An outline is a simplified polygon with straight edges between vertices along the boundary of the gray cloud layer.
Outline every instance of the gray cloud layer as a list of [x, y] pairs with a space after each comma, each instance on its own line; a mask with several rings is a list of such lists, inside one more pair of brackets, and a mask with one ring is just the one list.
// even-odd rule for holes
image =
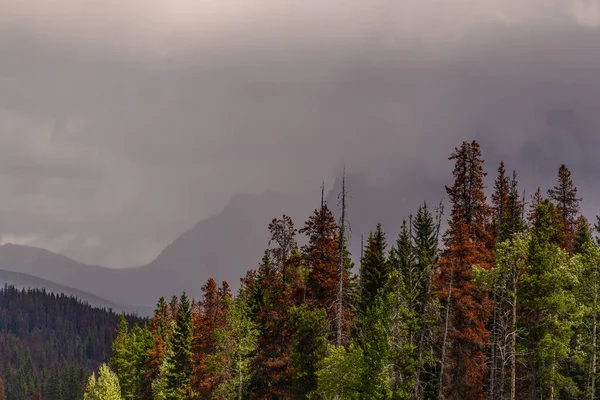
[[113, 266], [134, 266], [150, 260], [169, 242], [200, 219], [219, 212], [232, 194], [271, 189], [302, 192], [315, 189], [324, 178], [330, 184], [342, 164], [379, 185], [423, 179], [444, 180], [450, 176], [447, 154], [463, 139], [479, 138], [491, 160], [507, 159], [510, 168], [517, 168], [527, 184], [551, 185], [559, 162], [569, 162], [588, 201], [586, 211], [595, 212], [597, 154], [600, 147], [600, 79], [600, 2], [596, 0], [505, 0], [430, 2], [411, 0], [340, 1], [250, 0], [191, 1], [130, 0], [19, 2], [0, 0], [0, 207], [0, 241], [32, 244], [58, 251], [82, 261]]

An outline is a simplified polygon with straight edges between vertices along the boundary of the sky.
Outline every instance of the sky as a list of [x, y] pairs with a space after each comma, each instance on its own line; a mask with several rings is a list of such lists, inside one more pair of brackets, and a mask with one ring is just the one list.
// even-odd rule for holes
[[59, 252], [83, 262], [114, 267], [138, 266], [152, 260], [167, 244], [202, 219], [221, 212], [232, 195], [270, 190], [298, 193], [317, 190], [323, 180], [329, 188], [343, 166], [377, 185], [404, 183], [410, 191], [410, 182], [448, 179], [451, 169], [447, 157], [462, 140], [481, 140], [485, 157], [494, 162], [505, 159], [509, 169], [517, 169], [526, 185], [551, 185], [561, 162], [570, 165], [584, 200], [583, 208], [590, 216], [597, 212], [600, 135], [600, 0], [368, 0], [46, 0], [0, 1], [0, 243], [28, 244]]

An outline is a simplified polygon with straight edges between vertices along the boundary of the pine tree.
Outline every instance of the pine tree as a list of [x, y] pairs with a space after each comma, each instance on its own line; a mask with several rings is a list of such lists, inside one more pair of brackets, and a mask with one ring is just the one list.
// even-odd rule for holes
[[573, 242], [573, 253], [578, 254], [583, 252], [585, 247], [589, 242], [593, 243], [593, 239], [591, 227], [587, 219], [582, 215], [577, 219], [576, 223]]
[[117, 375], [109, 369], [111, 368], [104, 364], [99, 369], [98, 379], [96, 379], [95, 373], [90, 376], [86, 390], [84, 394], [84, 400], [122, 400], [120, 387]]
[[188, 296], [184, 291], [180, 298], [179, 306], [175, 318], [175, 324], [171, 339], [171, 351], [168, 362], [172, 366], [167, 372], [168, 389], [175, 399], [185, 399], [189, 396], [191, 376], [193, 368], [192, 353], [193, 328], [191, 306]]
[[359, 392], [362, 399], [389, 399], [391, 395], [391, 391], [389, 386], [390, 376], [390, 371], [388, 367], [390, 359], [390, 344], [389, 339], [391, 324], [391, 317], [393, 302], [389, 288], [379, 292], [370, 304], [362, 318], [363, 327], [358, 334], [358, 341], [363, 353], [363, 367]]
[[338, 228], [331, 212], [322, 199], [321, 207], [314, 212], [299, 233], [304, 234], [308, 237], [308, 244], [302, 248], [303, 256], [307, 263], [309, 270], [307, 286], [308, 298], [312, 308], [324, 308], [328, 314], [328, 319], [331, 323], [331, 336], [335, 331], [337, 310], [334, 306], [337, 298], [338, 282], [338, 270], [340, 253], [339, 249]]
[[63, 398], [63, 385], [61, 380], [60, 373], [57, 367], [53, 367], [51, 371], [45, 388], [44, 395], [47, 399], [51, 399], [62, 400]]
[[598, 367], [598, 329], [600, 309], [600, 248], [594, 243], [593, 239], [589, 238], [580, 247], [579, 254], [577, 260], [579, 264], [578, 273], [578, 278], [579, 284], [577, 288], [578, 301], [583, 314], [582, 323], [577, 336], [581, 339], [579, 344], [584, 351], [584, 355], [580, 361], [582, 373], [586, 378], [584, 382], [584, 387], [582, 391], [585, 395], [585, 399], [594, 400], [598, 395], [597, 379]]
[[387, 245], [385, 235], [381, 228], [381, 224], [377, 224], [376, 231], [370, 233], [365, 250], [361, 268], [361, 289], [360, 300], [358, 306], [359, 318], [362, 318], [373, 304], [381, 288], [388, 286], [392, 273], [393, 269], [388, 262], [385, 254]]
[[493, 222], [494, 234], [497, 239], [501, 236], [503, 228], [506, 224], [509, 215], [508, 210], [509, 197], [511, 193], [510, 183], [505, 170], [504, 162], [502, 161], [498, 169], [498, 176], [494, 184], [494, 190], [491, 199], [493, 210]]
[[528, 354], [527, 365], [529, 370], [530, 394], [531, 398], [557, 398], [561, 390], [573, 394], [575, 385], [572, 379], [567, 376], [563, 368], [569, 356], [569, 344], [573, 334], [574, 324], [573, 317], [577, 315], [573, 287], [576, 281], [568, 254], [560, 248], [556, 240], [557, 232], [562, 230], [562, 218], [555, 212], [557, 208], [548, 200], [544, 200], [535, 209], [536, 218], [531, 229], [531, 239], [528, 251], [529, 266], [522, 280], [521, 288], [522, 294], [523, 317], [521, 321], [524, 353]]
[[109, 365], [112, 371], [116, 373], [119, 378], [123, 399], [133, 399], [135, 394], [135, 372], [133, 366], [133, 361], [132, 342], [129, 333], [129, 324], [122, 313], [119, 325], [117, 329], [117, 336], [112, 346], [113, 353]]
[[573, 248], [573, 241], [575, 234], [575, 228], [576, 218], [579, 213], [579, 204], [582, 200], [577, 197], [577, 189], [571, 178], [571, 172], [564, 163], [559, 167], [558, 176], [558, 184], [548, 191], [548, 196], [555, 204], [560, 211], [564, 227], [564, 242], [562, 245], [568, 252], [572, 252]]
[[329, 327], [327, 313], [322, 307], [312, 311], [304, 307], [295, 307], [290, 310], [291, 323], [295, 331], [293, 348], [291, 354], [291, 361], [294, 371], [292, 382], [292, 390], [293, 398], [301, 400], [306, 399], [308, 395], [317, 389], [317, 373], [319, 365], [326, 355], [327, 349], [327, 335], [329, 332]]
[[215, 375], [208, 370], [206, 362], [207, 358], [215, 354], [217, 350], [217, 345], [215, 335], [216, 329], [221, 328], [226, 324], [226, 310], [229, 298], [231, 297], [228, 289], [228, 285], [225, 281], [222, 289], [219, 289], [216, 282], [211, 277], [202, 288], [203, 294], [203, 301], [199, 303], [197, 312], [194, 313], [194, 371], [192, 379], [192, 387], [194, 391], [199, 399], [208, 399], [212, 397], [212, 392], [219, 382], [216, 379]]
[[[438, 249], [440, 228], [443, 212], [443, 204], [439, 206], [434, 217], [425, 202], [418, 210], [416, 215], [412, 222], [412, 235], [417, 271], [417, 279], [413, 285], [416, 300], [415, 311], [417, 326], [412, 327], [414, 339], [416, 363], [414, 372], [413, 397], [423, 398], [426, 392], [433, 392], [435, 385], [434, 378], [435, 360], [433, 351], [434, 339], [432, 334], [436, 328], [438, 317], [438, 305], [432, 295], [433, 272], [439, 261], [439, 254]], [[424, 379], [425, 371], [428, 378]]]
[[67, 369], [63, 383], [63, 400], [81, 400], [83, 394], [81, 382], [80, 375], [76, 369], [72, 365]]
[[484, 386], [487, 369], [486, 358], [484, 350], [489, 338], [489, 333], [486, 327], [490, 313], [490, 304], [486, 294], [471, 278], [473, 265], [479, 265], [488, 270], [493, 262], [493, 239], [490, 233], [490, 223], [491, 211], [486, 202], [484, 191], [484, 181], [485, 173], [482, 167], [483, 162], [478, 142], [465, 142], [449, 157], [456, 162], [453, 172], [455, 179], [454, 186], [446, 188], [452, 207], [448, 230], [444, 236], [445, 249], [436, 286], [445, 307], [442, 340], [442, 354], [440, 362], [440, 378], [438, 398], [443, 398], [444, 392], [451, 397], [462, 397], [476, 400], [484, 398]]

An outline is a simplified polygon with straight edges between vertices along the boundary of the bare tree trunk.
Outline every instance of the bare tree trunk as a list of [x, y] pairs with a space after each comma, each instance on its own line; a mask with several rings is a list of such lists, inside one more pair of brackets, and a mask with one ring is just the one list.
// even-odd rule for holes
[[446, 351], [448, 338], [449, 324], [450, 313], [451, 303], [451, 298], [453, 283], [453, 277], [451, 277], [448, 287], [448, 292], [446, 308], [445, 316], [444, 329], [441, 358], [440, 361], [440, 371], [438, 393], [437, 400], [443, 400], [444, 398], [443, 389], [444, 391], [444, 370], [446, 359]]
[[343, 284], [345, 273], [345, 267], [344, 263], [345, 257], [345, 231], [346, 209], [346, 199], [345, 176], [345, 166], [344, 169], [342, 184], [341, 203], [342, 208], [340, 229], [339, 248], [340, 255], [339, 256], [338, 299], [336, 335], [336, 346], [339, 347], [342, 345], [343, 321], [343, 292], [344, 288]]
[[[243, 396], [243, 378], [242, 369], [239, 367], [238, 366], [239, 372], [239, 381], [238, 396], [238, 400], [242, 400]], [[239, 356], [238, 362], [240, 366], [241, 364], [241, 356]]]
[[595, 400], [595, 382], [597, 370], [597, 335], [598, 315], [597, 308], [598, 296], [598, 292], [597, 285], [595, 282], [594, 287], [594, 318], [593, 322], [592, 345], [592, 350], [591, 373], [591, 387], [590, 400]]
[[492, 288], [493, 316], [492, 321], [491, 344], [491, 348], [492, 352], [491, 357], [490, 380], [490, 393], [489, 400], [496, 400], [496, 384], [497, 360], [498, 356], [497, 352], [498, 340], [498, 319], [497, 321], [498, 307], [497, 296], [494, 290], [495, 284]]
[[516, 326], [517, 322], [517, 295], [515, 290], [513, 303], [512, 306], [512, 324], [511, 347], [510, 351], [511, 353], [511, 389], [510, 400], [516, 400], [516, 340], [517, 330]]

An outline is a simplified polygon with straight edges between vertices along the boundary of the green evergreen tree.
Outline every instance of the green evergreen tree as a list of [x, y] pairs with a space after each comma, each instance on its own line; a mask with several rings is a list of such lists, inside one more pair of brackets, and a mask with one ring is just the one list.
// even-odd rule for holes
[[122, 393], [123, 399], [134, 399], [136, 395], [136, 387], [138, 383], [136, 379], [136, 371], [134, 365], [134, 359], [135, 357], [132, 338], [129, 331], [129, 324], [124, 315], [122, 313], [119, 325], [117, 329], [117, 336], [112, 346], [112, 354], [109, 365], [112, 371], [114, 371], [119, 378], [120, 386]]
[[362, 262], [360, 274], [361, 280], [360, 286], [361, 288], [360, 297], [358, 305], [359, 319], [362, 319], [366, 314], [368, 309], [373, 305], [378, 294], [381, 288], [387, 287], [391, 277], [393, 269], [386, 259], [386, 242], [385, 233], [382, 231], [381, 224], [377, 224], [376, 231], [370, 233]]
[[364, 355], [364, 359], [361, 380], [360, 394], [362, 399], [388, 399], [391, 395], [391, 391], [389, 386], [390, 376], [389, 364], [390, 358], [390, 340], [391, 316], [393, 304], [393, 298], [388, 289], [382, 291], [376, 296], [363, 317], [362, 328], [358, 334], [358, 342]]
[[47, 399], [63, 400], [63, 384], [61, 378], [60, 373], [57, 367], [53, 367], [51, 371], [45, 388], [44, 395]]
[[70, 366], [65, 373], [65, 377], [63, 383], [63, 400], [80, 400], [83, 396], [82, 383], [81, 385], [80, 373], [72, 366]]
[[97, 380], [94, 373], [90, 376], [86, 390], [83, 397], [84, 400], [122, 400], [119, 382], [117, 375], [105, 364], [100, 367]]
[[291, 356], [291, 362], [294, 372], [292, 383], [293, 387], [292, 392], [295, 399], [305, 399], [309, 394], [317, 389], [317, 377], [316, 373], [321, 362], [325, 358], [327, 349], [327, 337], [329, 326], [327, 313], [325, 309], [321, 308], [312, 311], [304, 306], [302, 307], [295, 307], [290, 310], [291, 325], [295, 331], [294, 340]]
[[532, 228], [528, 252], [529, 266], [521, 281], [524, 316], [522, 321], [523, 353], [528, 354], [527, 361], [531, 374], [530, 395], [534, 398], [557, 398], [562, 391], [572, 395], [578, 395], [573, 379], [567, 375], [562, 367], [570, 354], [570, 341], [573, 337], [574, 319], [577, 314], [573, 288], [576, 281], [568, 255], [555, 240], [556, 232], [561, 230], [561, 222], [554, 217], [554, 205], [547, 200], [542, 200], [535, 210], [535, 218]]
[[175, 318], [175, 324], [171, 340], [171, 351], [168, 363], [172, 366], [167, 373], [168, 388], [175, 395], [174, 399], [186, 399], [189, 395], [189, 387], [193, 368], [192, 353], [193, 327], [191, 307], [187, 294], [184, 291], [181, 296], [179, 306]]

